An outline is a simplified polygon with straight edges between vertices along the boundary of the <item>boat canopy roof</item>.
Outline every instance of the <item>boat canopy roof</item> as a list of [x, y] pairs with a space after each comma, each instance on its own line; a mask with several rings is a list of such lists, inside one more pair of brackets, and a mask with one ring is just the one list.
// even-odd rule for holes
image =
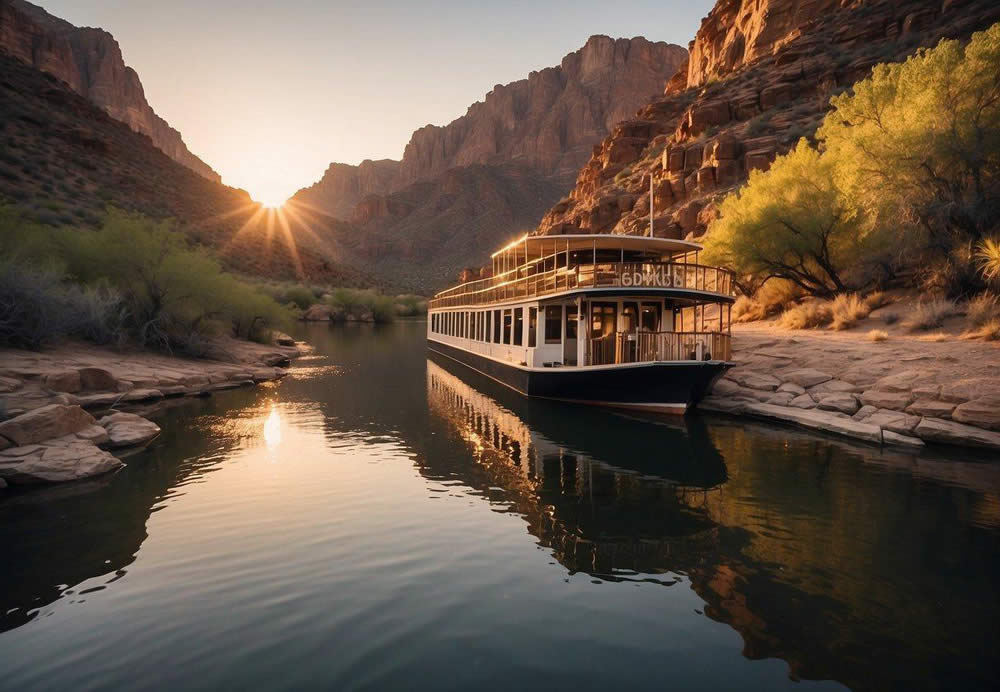
[[701, 250], [702, 246], [696, 242], [674, 239], [615, 234], [569, 234], [565, 235], [536, 236], [526, 235], [493, 253], [493, 258], [516, 250], [517, 257], [529, 260], [559, 252], [597, 249], [634, 250], [670, 255], [679, 254]]

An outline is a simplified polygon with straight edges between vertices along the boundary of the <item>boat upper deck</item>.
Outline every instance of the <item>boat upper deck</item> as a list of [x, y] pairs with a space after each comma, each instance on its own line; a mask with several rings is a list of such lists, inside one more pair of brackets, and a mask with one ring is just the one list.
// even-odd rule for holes
[[430, 302], [431, 309], [479, 305], [489, 305], [588, 289], [643, 289], [700, 294], [714, 302], [730, 302], [736, 298], [732, 276], [729, 270], [698, 264], [698, 255], [702, 247], [697, 243], [681, 240], [621, 235], [525, 236], [493, 254], [491, 276], [461, 284], [437, 294]]

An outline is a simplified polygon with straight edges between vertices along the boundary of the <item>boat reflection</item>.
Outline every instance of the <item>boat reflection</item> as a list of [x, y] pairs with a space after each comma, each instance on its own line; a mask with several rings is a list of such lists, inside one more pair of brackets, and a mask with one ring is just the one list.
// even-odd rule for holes
[[[1000, 467], [925, 455], [913, 456], [740, 421], [686, 419], [673, 425], [582, 407], [508, 396], [504, 387], [435, 355], [426, 367], [429, 408], [469, 443], [475, 463], [455, 468], [436, 455], [429, 455], [423, 472], [431, 478], [456, 477], [472, 488], [501, 488], [530, 531], [569, 572], [582, 571], [604, 580], [633, 579], [674, 584], [680, 574], [704, 602], [704, 614], [739, 631], [747, 659], [783, 658], [793, 679], [836, 680], [856, 689], [884, 689], [902, 684], [913, 689], [934, 689], [942, 679], [959, 680], [972, 689], [997, 680], [991, 647], [997, 645], [997, 591], [990, 581], [1000, 547], [997, 517], [1000, 506]], [[947, 613], [932, 604], [951, 603]]]

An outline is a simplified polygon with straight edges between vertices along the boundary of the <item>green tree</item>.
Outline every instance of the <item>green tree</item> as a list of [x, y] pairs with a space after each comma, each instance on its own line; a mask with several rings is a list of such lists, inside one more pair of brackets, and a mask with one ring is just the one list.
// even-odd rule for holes
[[978, 241], [1000, 222], [1000, 23], [986, 31], [975, 33], [967, 44], [945, 39], [932, 49], [922, 49], [903, 63], [877, 65], [870, 76], [854, 85], [853, 90], [831, 99], [834, 109], [825, 119], [817, 135], [823, 149], [837, 155], [839, 184], [864, 206], [866, 213], [899, 230], [907, 225], [925, 231], [934, 246], [947, 250], [957, 242]]
[[795, 149], [776, 160], [767, 172], [753, 171], [746, 187], [724, 199], [720, 207], [720, 216], [712, 226], [705, 245], [706, 261], [725, 264], [757, 285], [771, 278], [786, 279], [812, 295], [823, 296], [860, 288], [858, 267], [879, 249], [879, 239], [868, 219], [839, 187], [837, 181], [837, 163], [834, 157], [818, 151], [801, 139]]

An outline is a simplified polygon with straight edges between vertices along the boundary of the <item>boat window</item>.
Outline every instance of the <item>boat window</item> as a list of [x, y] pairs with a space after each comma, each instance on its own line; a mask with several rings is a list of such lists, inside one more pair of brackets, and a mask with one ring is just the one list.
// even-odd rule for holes
[[562, 336], [561, 332], [562, 312], [562, 305], [545, 306], [545, 343], [550, 344], [557, 343], [561, 343]]
[[511, 335], [512, 315], [511, 310], [508, 309], [503, 311], [503, 343], [509, 345], [511, 342]]
[[528, 330], [528, 346], [532, 348], [536, 347], [537, 313], [537, 308], [533, 307], [529, 307]]
[[641, 331], [654, 332], [658, 330], [660, 319], [660, 311], [661, 305], [658, 303], [642, 303], [641, 307], [640, 324]]
[[514, 308], [513, 341], [514, 345], [522, 346], [523, 340], [523, 308]]
[[597, 338], [606, 336], [612, 333], [616, 330], [616, 321], [617, 305], [613, 303], [601, 303], [595, 302], [591, 304], [592, 325], [591, 338]]
[[501, 311], [496, 309], [493, 313], [493, 343], [501, 343]]
[[566, 306], [566, 336], [567, 340], [576, 339], [577, 337], [578, 313], [578, 309], [576, 305]]

